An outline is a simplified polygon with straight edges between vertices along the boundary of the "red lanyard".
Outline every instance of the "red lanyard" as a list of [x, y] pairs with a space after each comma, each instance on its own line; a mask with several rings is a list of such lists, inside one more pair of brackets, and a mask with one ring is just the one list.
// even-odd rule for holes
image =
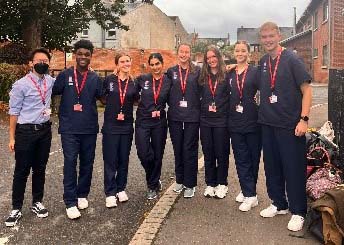
[[272, 74], [271, 57], [270, 55], [269, 58], [269, 68], [270, 76], [271, 86], [271, 90], [273, 91], [275, 87], [276, 79], [277, 70], [279, 65], [281, 54], [283, 50], [282, 47], [281, 48], [277, 56], [277, 58], [276, 63], [274, 68], [274, 72]]
[[218, 80], [216, 78], [215, 84], [213, 87], [212, 82], [209, 74], [208, 79], [209, 88], [210, 90], [213, 98], [213, 102], [215, 98], [215, 92], [218, 84]]
[[88, 73], [88, 70], [84, 73], [80, 89], [79, 86], [77, 74], [76, 67], [74, 70], [74, 79], [75, 85], [77, 92], [78, 98], [79, 100], [82, 91], [85, 85]]
[[120, 99], [121, 111], [122, 109], [124, 104], [125, 98], [127, 91], [128, 84], [129, 82], [129, 78], [125, 80], [125, 87], [123, 92], [122, 88], [121, 81], [118, 76], [118, 81], [119, 93]]
[[45, 78], [44, 77], [43, 84], [43, 94], [41, 89], [40, 87], [36, 81], [31, 77], [33, 76], [28, 75], [28, 76], [33, 83], [36, 88], [38, 91], [40, 95], [43, 105], [47, 104], [46, 103], [45, 99], [47, 94], [47, 82]]
[[186, 84], [189, 72], [189, 69], [186, 70], [186, 74], [184, 79], [183, 80], [181, 67], [179, 64], [179, 73], [181, 84], [181, 88], [183, 96], [183, 98], [186, 90]]
[[163, 74], [161, 78], [160, 77], [160, 82], [158, 86], [158, 90], [156, 92], [156, 85], [155, 83], [156, 81], [153, 76], [153, 87], [154, 101], [156, 106], [157, 104], [157, 103], [160, 93], [163, 82]]
[[243, 89], [245, 81], [248, 68], [249, 67], [246, 67], [243, 73], [242, 81], [240, 83], [239, 77], [238, 68], [236, 68], [236, 76], [238, 91], [239, 91], [240, 101], [242, 100], [243, 94]]

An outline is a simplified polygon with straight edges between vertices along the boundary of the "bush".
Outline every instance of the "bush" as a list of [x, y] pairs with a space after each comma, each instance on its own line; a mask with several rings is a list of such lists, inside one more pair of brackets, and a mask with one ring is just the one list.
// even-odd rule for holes
[[14, 82], [24, 76], [27, 72], [29, 68], [25, 65], [12, 65], [5, 63], [0, 63], [0, 101], [3, 101], [7, 103], [9, 100], [9, 92]]
[[16, 64], [18, 65], [23, 64], [27, 64], [28, 62], [28, 58], [29, 50], [23, 46], [24, 45], [8, 42], [6, 43], [1, 43], [0, 46], [0, 63]]

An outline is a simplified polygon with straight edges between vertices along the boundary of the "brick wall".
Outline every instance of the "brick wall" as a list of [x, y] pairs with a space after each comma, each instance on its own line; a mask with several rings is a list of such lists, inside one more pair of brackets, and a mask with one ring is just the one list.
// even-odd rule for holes
[[312, 49], [311, 45], [312, 41], [312, 33], [310, 32], [306, 34], [301, 38], [299, 38], [289, 41], [287, 44], [283, 45], [285, 47], [290, 50], [294, 50], [296, 47], [297, 53], [297, 54], [303, 61], [308, 72], [313, 76], [313, 72]]
[[[156, 52], [160, 52], [164, 59], [164, 69], [166, 70], [170, 67], [176, 64], [176, 55], [174, 51], [166, 50], [159, 50], [153, 49], [145, 50], [142, 54], [140, 49], [129, 49], [128, 51], [131, 57], [133, 62], [132, 67], [132, 73], [135, 77], [140, 74], [149, 72], [148, 58], [151, 53]], [[92, 58], [91, 63], [91, 67], [95, 70], [102, 70], [113, 71], [115, 68], [114, 58], [117, 51], [119, 50], [109, 49], [95, 49]], [[64, 70], [64, 53], [59, 51], [54, 51], [52, 57], [50, 69], [57, 70]], [[73, 66], [75, 63], [75, 58], [73, 54], [73, 62], [67, 62], [67, 67]]]
[[331, 62], [331, 68], [340, 69], [344, 69], [344, 1], [342, 0], [333, 0], [332, 3], [332, 9], [331, 7], [332, 14], [331, 18], [332, 28], [332, 50], [330, 50], [332, 59]]

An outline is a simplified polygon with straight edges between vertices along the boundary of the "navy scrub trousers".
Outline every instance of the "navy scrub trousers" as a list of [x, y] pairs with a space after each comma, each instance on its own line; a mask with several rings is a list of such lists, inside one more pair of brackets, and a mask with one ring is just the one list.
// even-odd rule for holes
[[245, 197], [251, 197], [256, 196], [256, 187], [258, 176], [262, 145], [261, 138], [261, 131], [246, 133], [242, 133], [232, 132], [231, 137], [232, 147], [234, 155], [238, 177], [242, 192]]
[[132, 144], [133, 134], [111, 134], [103, 133], [103, 138], [102, 143], [103, 149], [104, 171], [104, 190], [106, 197], [115, 196], [116, 194], [125, 190], [127, 183], [129, 157]]
[[[77, 206], [78, 198], [85, 198], [89, 195], [90, 190], [95, 153], [97, 134], [67, 134], [61, 133], [61, 139], [64, 157], [64, 177], [63, 181], [64, 187], [64, 201], [67, 208]], [[78, 156], [79, 156], [79, 176], [77, 179], [77, 173], [76, 169]]]
[[170, 135], [173, 146], [175, 159], [175, 165], [176, 183], [182, 184], [186, 187], [191, 188], [195, 187], [197, 184], [198, 160], [198, 152], [199, 130], [199, 122], [182, 122], [169, 120], [171, 121], [168, 122], [169, 126]]
[[[297, 137], [293, 129], [287, 129], [264, 125], [262, 126], [263, 154], [265, 166], [266, 180], [268, 194], [274, 205], [280, 210], [287, 209], [289, 204], [289, 209], [292, 214], [300, 215], [304, 216], [307, 212], [306, 187], [305, 185], [306, 181], [306, 147], [305, 136]], [[285, 189], [288, 194], [288, 201], [286, 200]]]
[[135, 129], [135, 142], [138, 156], [145, 171], [146, 175], [147, 187], [152, 190], [157, 190], [159, 186], [159, 182], [161, 174], [162, 163], [167, 135], [167, 127], [161, 126], [163, 127], [148, 128], [137, 126]]
[[215, 187], [218, 185], [228, 185], [227, 176], [228, 178], [229, 156], [229, 150], [228, 143], [229, 135], [227, 127], [212, 127], [200, 126], [200, 135], [203, 153], [204, 153], [205, 175], [205, 181], [208, 186]]

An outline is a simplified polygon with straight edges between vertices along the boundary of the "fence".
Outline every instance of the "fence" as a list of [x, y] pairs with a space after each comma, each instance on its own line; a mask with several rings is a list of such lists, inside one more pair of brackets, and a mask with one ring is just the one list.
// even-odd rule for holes
[[328, 98], [328, 118], [332, 123], [334, 128], [335, 134], [335, 141], [339, 146], [340, 152], [340, 161], [344, 163], [344, 70], [330, 69], [329, 74]]

